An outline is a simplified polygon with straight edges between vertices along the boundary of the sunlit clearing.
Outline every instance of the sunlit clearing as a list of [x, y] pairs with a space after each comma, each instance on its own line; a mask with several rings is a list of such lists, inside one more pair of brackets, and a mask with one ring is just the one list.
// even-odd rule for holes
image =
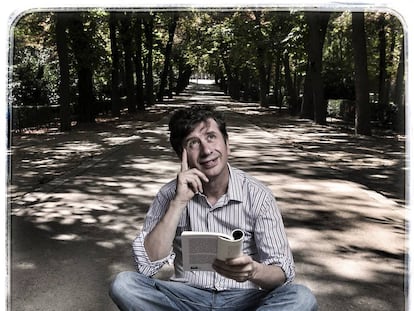
[[36, 269], [36, 265], [34, 263], [26, 262], [22, 262], [14, 264], [13, 263], [13, 268], [17, 269], [26, 270], [32, 270]]
[[335, 258], [325, 262], [333, 272], [337, 275], [343, 278], [350, 279], [357, 279], [363, 281], [374, 281], [377, 274], [376, 271], [373, 271], [372, 268], [373, 267], [371, 262], [364, 260], [357, 260], [354, 258], [345, 259]]
[[130, 165], [133, 169], [142, 170], [150, 172], [157, 172], [160, 176], [170, 172], [171, 174], [176, 173], [179, 167], [177, 163], [176, 162], [168, 161], [160, 161], [145, 163], [140, 162], [137, 160], [136, 162]]
[[101, 147], [100, 145], [95, 143], [82, 142], [78, 141], [80, 142], [69, 143], [63, 144], [65, 145], [61, 148], [61, 152], [68, 152], [68, 150], [71, 151], [81, 152], [92, 151], [100, 149]]
[[203, 85], [211, 85], [215, 84], [215, 80], [211, 79], [190, 79], [190, 82], [193, 83]]
[[82, 221], [80, 222], [88, 224], [97, 223], [98, 221], [94, 218], [91, 216], [86, 216], [80, 220]]
[[326, 295], [333, 294], [340, 292], [344, 295], [351, 296], [358, 294], [355, 289], [351, 284], [338, 283], [330, 282], [332, 281], [328, 282], [319, 282], [316, 284], [318, 285], [313, 287], [313, 292], [316, 294]]
[[135, 139], [139, 139], [140, 137], [141, 136], [134, 135], [133, 136], [123, 137], [109, 137], [104, 139], [104, 142], [110, 145], [118, 145], [127, 143]]
[[53, 237], [52, 238], [52, 239], [56, 240], [65, 241], [69, 241], [78, 240], [81, 238], [76, 234], [60, 234]]
[[123, 232], [128, 226], [129, 228], [129, 224], [120, 222], [112, 225], [107, 225], [106, 228], [117, 232]]
[[116, 244], [112, 242], [108, 241], [101, 241], [96, 243], [97, 245], [108, 249], [114, 249], [116, 246]]

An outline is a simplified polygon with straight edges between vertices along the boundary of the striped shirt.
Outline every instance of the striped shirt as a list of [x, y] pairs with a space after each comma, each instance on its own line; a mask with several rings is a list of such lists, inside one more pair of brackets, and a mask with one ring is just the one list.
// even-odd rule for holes
[[165, 263], [174, 261], [175, 275], [172, 280], [183, 281], [195, 287], [222, 290], [238, 288], [259, 288], [256, 284], [249, 281], [241, 283], [224, 277], [214, 272], [206, 271], [183, 271], [181, 249], [181, 233], [186, 230], [210, 232], [218, 232], [230, 234], [232, 230], [239, 228], [245, 232], [245, 237], [243, 245], [243, 252], [259, 262], [269, 265], [277, 265], [284, 271], [287, 283], [291, 282], [295, 275], [293, 258], [285, 231], [282, 218], [274, 197], [270, 190], [257, 180], [244, 172], [229, 165], [230, 176], [227, 193], [220, 198], [214, 206], [210, 205], [203, 194], [196, 195], [188, 203], [186, 208], [181, 217], [176, 231], [176, 235], [170, 255], [161, 260], [151, 262], [144, 248], [144, 240], [146, 236], [162, 218], [175, 194], [176, 186], [176, 180], [171, 181], [162, 187], [156, 196], [147, 214], [142, 230], [133, 243], [134, 259], [138, 272], [148, 276], [153, 276]]

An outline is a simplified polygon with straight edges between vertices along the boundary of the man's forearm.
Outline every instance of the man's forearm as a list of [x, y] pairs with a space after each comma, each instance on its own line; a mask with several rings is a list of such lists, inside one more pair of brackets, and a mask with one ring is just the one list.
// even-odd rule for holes
[[185, 207], [185, 205], [174, 200], [172, 200], [168, 209], [166, 213], [162, 219], [147, 236], [144, 242], [144, 246], [150, 260], [155, 261], [159, 260], [168, 256], [171, 250], [176, 231], [182, 212]]
[[277, 266], [273, 265], [266, 265], [258, 262], [254, 262], [253, 273], [252, 277], [249, 280], [264, 289], [273, 289], [283, 284], [286, 280], [285, 274], [281, 268]]
[[223, 261], [217, 260], [212, 264], [215, 271], [224, 276], [239, 282], [244, 282], [249, 280], [264, 289], [273, 289], [281, 285], [286, 281], [286, 277], [284, 271], [279, 267], [275, 265], [268, 265], [255, 261], [251, 256], [245, 255]]

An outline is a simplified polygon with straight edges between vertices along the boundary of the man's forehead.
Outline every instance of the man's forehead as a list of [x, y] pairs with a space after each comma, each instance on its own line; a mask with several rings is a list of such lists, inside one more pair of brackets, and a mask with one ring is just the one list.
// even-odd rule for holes
[[197, 123], [193, 130], [190, 132], [188, 136], [191, 136], [192, 134], [199, 133], [203, 133], [213, 131], [217, 131], [219, 130], [217, 122], [214, 119], [210, 118], [208, 119]]
[[218, 129], [218, 125], [214, 119], [210, 118], [197, 124], [196, 125], [193, 131], [206, 131], [214, 129]]

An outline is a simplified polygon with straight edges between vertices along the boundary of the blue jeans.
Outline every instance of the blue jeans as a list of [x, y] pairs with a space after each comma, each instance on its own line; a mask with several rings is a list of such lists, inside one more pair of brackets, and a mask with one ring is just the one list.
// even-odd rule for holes
[[116, 277], [111, 286], [110, 291], [110, 295], [121, 311], [131, 310], [138, 311], [174, 310], [181, 311], [210, 311], [214, 310], [219, 311], [247, 311], [258, 310], [262, 311], [266, 310], [291, 311], [312, 311], [317, 310], [317, 303], [314, 296], [307, 287], [301, 285], [291, 284], [281, 286], [271, 291], [267, 291], [252, 289], [238, 289], [219, 291], [196, 288], [180, 282], [167, 281], [150, 278], [136, 272], [122, 272]]

